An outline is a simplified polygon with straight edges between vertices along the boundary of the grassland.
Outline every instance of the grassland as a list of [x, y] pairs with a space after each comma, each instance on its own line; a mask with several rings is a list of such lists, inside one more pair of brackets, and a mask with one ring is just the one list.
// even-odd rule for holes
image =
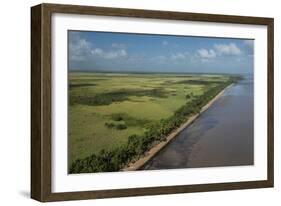
[[[149, 140], [149, 144], [139, 152], [130, 153], [127, 148], [130, 137], [139, 138], [143, 136], [148, 136], [160, 124], [166, 125], [180, 113], [182, 116], [184, 108], [193, 108], [194, 111], [184, 112], [187, 114], [195, 112], [208, 100], [207, 95], [211, 97], [226, 86], [234, 81], [233, 77], [225, 75], [159, 74], [131, 74], [109, 73], [80, 73], [74, 72], [69, 74], [69, 161], [70, 173], [90, 172], [101, 171], [113, 171], [120, 167], [118, 164], [113, 167], [103, 167], [99, 169], [93, 168], [92, 157], [105, 156], [105, 152], [112, 160], [112, 155], [109, 151], [114, 151], [118, 150], [118, 158], [123, 157], [122, 164], [131, 159], [130, 155], [135, 158], [142, 153], [150, 146], [152, 142], [160, 139], [154, 138]], [[168, 128], [166, 133], [186, 119], [181, 118], [179, 122]], [[139, 147], [135, 140], [130, 142], [134, 142], [135, 147]], [[119, 148], [123, 148], [124, 152], [119, 152]], [[106, 158], [98, 161], [107, 161]], [[125, 158], [122, 153], [127, 153]], [[196, 105], [193, 103], [197, 101]]]

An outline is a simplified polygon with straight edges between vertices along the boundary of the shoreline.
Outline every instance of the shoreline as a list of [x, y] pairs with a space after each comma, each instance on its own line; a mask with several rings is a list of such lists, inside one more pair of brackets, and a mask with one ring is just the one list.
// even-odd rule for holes
[[167, 136], [166, 141], [163, 141], [154, 146], [142, 157], [133, 163], [129, 163], [125, 168], [121, 169], [121, 171], [134, 171], [138, 170], [146, 164], [150, 160], [173, 140], [177, 137], [177, 135], [189, 126], [204, 112], [218, 99], [222, 96], [225, 91], [233, 85], [234, 84], [230, 84], [221, 91], [212, 99], [204, 106], [202, 108], [198, 114], [193, 115], [184, 123], [178, 128], [170, 134]]

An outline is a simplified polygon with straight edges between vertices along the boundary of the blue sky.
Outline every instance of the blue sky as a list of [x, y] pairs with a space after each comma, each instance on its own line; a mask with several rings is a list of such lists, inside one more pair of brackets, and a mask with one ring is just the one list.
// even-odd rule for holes
[[186, 73], [190, 72], [207, 73], [253, 73], [253, 52], [254, 40], [222, 38], [212, 38], [184, 36], [157, 35], [141, 34], [113, 33], [109, 32], [75, 31], [69, 31], [68, 35], [69, 53], [69, 70], [92, 71], [136, 72], [173, 72]]

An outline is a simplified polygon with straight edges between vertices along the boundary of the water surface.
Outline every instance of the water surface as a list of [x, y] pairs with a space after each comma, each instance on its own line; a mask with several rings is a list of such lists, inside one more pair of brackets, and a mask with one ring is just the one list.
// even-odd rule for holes
[[142, 168], [146, 170], [159, 169], [191, 168], [202, 167], [225, 166], [252, 165], [254, 162], [254, 153], [253, 149], [254, 143], [254, 130], [253, 117], [254, 113], [253, 90], [253, 76], [247, 75], [245, 79], [227, 89], [221, 97], [206, 111], [197, 118], [195, 122], [178, 134], [179, 135]]

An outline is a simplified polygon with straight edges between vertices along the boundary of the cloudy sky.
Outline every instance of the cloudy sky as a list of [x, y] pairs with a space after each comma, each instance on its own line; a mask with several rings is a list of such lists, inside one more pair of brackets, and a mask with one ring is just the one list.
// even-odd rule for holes
[[102, 32], [68, 31], [69, 57], [69, 70], [92, 71], [141, 72], [183, 72], [216, 73], [253, 73], [253, 52], [254, 40], [237, 39], [217, 38], [191, 37], [185, 36], [152, 35], [132, 34], [118, 33]]

